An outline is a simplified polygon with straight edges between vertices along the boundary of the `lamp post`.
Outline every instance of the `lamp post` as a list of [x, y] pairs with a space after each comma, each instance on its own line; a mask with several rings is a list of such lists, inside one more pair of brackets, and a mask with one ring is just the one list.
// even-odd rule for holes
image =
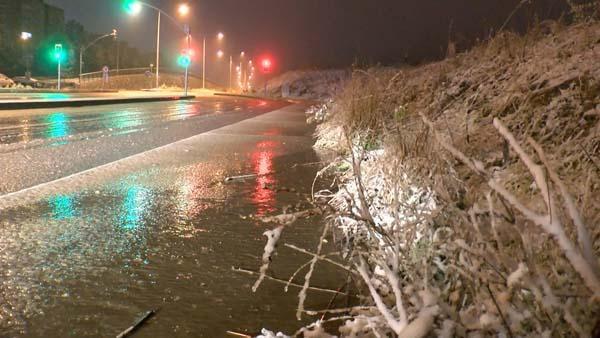
[[190, 28], [186, 24], [185, 28], [187, 32], [186, 41], [187, 39], [187, 48], [186, 52], [187, 56], [187, 61], [185, 65], [185, 71], [184, 86], [185, 96], [188, 96], [189, 80], [189, 67], [191, 63], [191, 39]]
[[62, 44], [55, 44], [54, 49], [54, 58], [57, 62], [57, 90], [60, 91], [61, 89], [61, 63], [64, 55], [63, 51], [63, 47]]
[[244, 70], [243, 66], [244, 62], [243, 61], [245, 57], [246, 54], [243, 50], [240, 54], [239, 72], [240, 82], [240, 89], [241, 89], [243, 93], [245, 89], [244, 74]]
[[[206, 75], [206, 36], [204, 36], [203, 41], [203, 64], [202, 66], [203, 72], [202, 78], [203, 82], [203, 89], [206, 89], [206, 81], [205, 83]], [[220, 32], [218, 33], [217, 34], [217, 39], [218, 41], [222, 41], [225, 37], [224, 33]]]
[[234, 56], [230, 55], [229, 66], [229, 89], [232, 90], [233, 88], [232, 83], [232, 79], [233, 61], [233, 57]]
[[[176, 24], [181, 30], [185, 32], [189, 42], [189, 29], [187, 33], [185, 27], [181, 26], [177, 20], [164, 11], [159, 8], [147, 3], [141, 1], [135, 0], [126, 0], [125, 5], [125, 9], [128, 13], [132, 15], [136, 15], [140, 13], [143, 6], [147, 7], [156, 11], [157, 13], [157, 35], [156, 39], [157, 43], [156, 54], [156, 79], [155, 84], [157, 89], [159, 86], [159, 79], [160, 57], [160, 42], [161, 20], [162, 14], [168, 18]], [[182, 16], [186, 16], [190, 11], [190, 7], [186, 4], [180, 4], [178, 8], [178, 13]]]
[[82, 81], [83, 65], [83, 55], [86, 50], [101, 40], [106, 38], [109, 37], [113, 37], [115, 40], [117, 37], [117, 30], [113, 29], [111, 33], [103, 35], [94, 40], [90, 43], [84, 47], [80, 47], [79, 64], [79, 84], [81, 85]]
[[26, 72], [25, 77], [28, 78], [30, 77], [31, 57], [29, 54], [28, 42], [32, 37], [32, 33], [26, 32], [21, 32], [20, 37], [20, 38], [23, 42], [23, 53], [26, 54], [25, 59]]

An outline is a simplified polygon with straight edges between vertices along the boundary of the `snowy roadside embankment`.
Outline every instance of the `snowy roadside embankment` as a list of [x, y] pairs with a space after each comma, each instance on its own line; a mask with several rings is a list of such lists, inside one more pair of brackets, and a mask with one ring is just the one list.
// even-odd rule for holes
[[[600, 23], [593, 21], [566, 27], [550, 22], [523, 37], [505, 32], [486, 44], [456, 58], [411, 69], [373, 69], [357, 72], [335, 99], [309, 110], [309, 121], [318, 122], [316, 148], [335, 152], [338, 157], [317, 175], [330, 189], [315, 192], [315, 205], [329, 213], [320, 242], [303, 282], [308, 289], [316, 261], [338, 266], [356, 298], [345, 307], [309, 311], [304, 309], [305, 289], [299, 293], [298, 318], [317, 315], [314, 324], [297, 332], [305, 337], [391, 337], [547, 337], [562, 336], [593, 337], [600, 333], [600, 227], [600, 162], [600, 64], [588, 61], [600, 58]], [[336, 252], [322, 252], [322, 241], [334, 241]]]

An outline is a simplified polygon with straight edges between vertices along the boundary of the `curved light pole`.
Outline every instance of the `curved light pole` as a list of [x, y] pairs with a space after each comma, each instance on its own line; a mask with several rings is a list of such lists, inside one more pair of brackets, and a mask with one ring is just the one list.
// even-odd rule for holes
[[101, 40], [110, 37], [117, 38], [117, 30], [113, 28], [112, 33], [101, 36], [96, 39], [84, 47], [80, 47], [79, 64], [79, 84], [81, 85], [82, 81], [83, 61], [83, 53], [89, 48]]
[[[127, 11], [132, 15], [136, 15], [140, 13], [143, 6], [155, 10], [157, 13], [157, 37], [156, 60], [156, 88], [160, 87], [159, 86], [159, 79], [160, 51], [160, 38], [161, 16], [164, 15], [172, 21], [179, 28], [185, 33], [189, 44], [190, 39], [191, 39], [189, 27], [181, 25], [177, 20], [167, 13], [159, 8], [147, 3], [140, 1], [128, 1], [125, 6]], [[183, 16], [187, 15], [189, 12], [189, 6], [185, 4], [181, 4], [178, 10], [179, 14]]]

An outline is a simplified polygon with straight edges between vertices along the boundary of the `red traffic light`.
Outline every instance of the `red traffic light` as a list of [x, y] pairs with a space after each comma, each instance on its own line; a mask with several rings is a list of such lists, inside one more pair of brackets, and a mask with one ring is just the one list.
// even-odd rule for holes
[[272, 63], [271, 59], [267, 58], [266, 58], [262, 60], [261, 64], [263, 73], [270, 73], [272, 70]]

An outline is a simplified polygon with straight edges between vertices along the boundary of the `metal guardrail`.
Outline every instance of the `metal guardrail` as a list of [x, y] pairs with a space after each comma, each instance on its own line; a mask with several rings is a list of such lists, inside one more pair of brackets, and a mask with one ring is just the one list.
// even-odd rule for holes
[[[109, 70], [109, 76], [126, 75], [134, 75], [145, 74], [146, 72], [150, 72], [150, 68], [146, 67], [140, 68], [131, 68], [115, 70]], [[81, 82], [87, 82], [95, 80], [102, 80], [104, 72], [102, 71], [96, 71], [98, 72], [81, 73]], [[153, 76], [155, 74], [151, 73]]]
[[[156, 73], [148, 67], [142, 67], [138, 68], [131, 68], [115, 70], [109, 70], [109, 80], [117, 76], [138, 75], [147, 75], [147, 79], [155, 79]], [[104, 73], [103, 71], [98, 71], [94, 72], [90, 72], [81, 74], [81, 85], [94, 81], [102, 81]], [[184, 76], [182, 69], [176, 68], [161, 68], [161, 75], [170, 76]], [[206, 78], [207, 84], [209, 84], [213, 87], [218, 86], [210, 78]], [[201, 79], [201, 76], [194, 74], [190, 74], [190, 78]], [[79, 82], [79, 77], [70, 79]]]

